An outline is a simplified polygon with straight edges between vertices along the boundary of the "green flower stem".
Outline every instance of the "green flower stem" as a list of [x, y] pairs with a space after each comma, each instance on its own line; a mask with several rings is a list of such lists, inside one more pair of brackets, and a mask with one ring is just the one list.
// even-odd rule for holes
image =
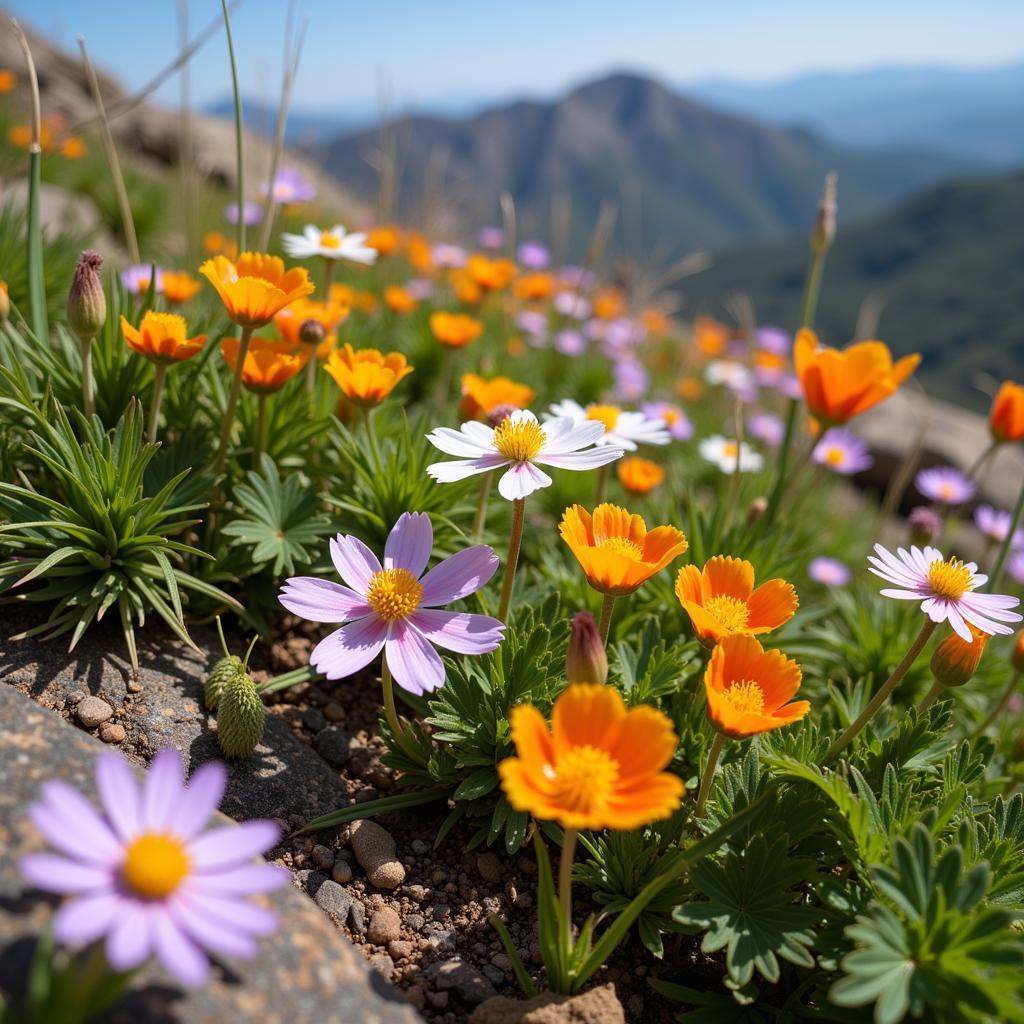
[[903, 658], [860, 715], [829, 748], [823, 760], [826, 764], [834, 759], [841, 751], [845, 749], [885, 702], [905, 675], [927, 643], [936, 627], [936, 623], [927, 616], [919, 634]]
[[443, 411], [448, 400], [454, 368], [454, 350], [445, 344], [442, 348], [440, 366], [438, 372], [438, 382], [435, 397], [435, 409], [438, 414]]
[[489, 501], [489, 495], [493, 482], [494, 470], [484, 474], [482, 478], [476, 511], [471, 535], [471, 539], [475, 541], [479, 540], [483, 533]]
[[223, 421], [221, 427], [219, 442], [214, 464], [214, 473], [219, 476], [223, 471], [225, 466], [229, 439], [240, 394], [243, 369], [253, 331], [253, 327], [244, 327], [242, 333], [235, 368]]
[[330, 301], [330, 292], [332, 284], [335, 267], [335, 260], [323, 256], [324, 265], [323, 284], [323, 301], [326, 303]]
[[564, 831], [559, 872], [559, 901], [565, 918], [566, 928], [565, 940], [567, 952], [571, 948], [572, 930], [572, 884], [571, 877], [578, 832], [574, 829], [568, 828]]
[[[221, 0], [230, 64], [233, 92], [236, 147], [236, 176], [237, 180], [236, 197], [238, 208], [238, 219], [236, 227], [236, 242], [239, 256], [245, 251], [246, 233], [244, 213], [245, 191], [244, 182], [243, 117], [234, 46], [227, 0]], [[273, 188], [272, 181], [268, 187]], [[223, 459], [220, 453], [217, 458]]]
[[514, 499], [513, 504], [513, 518], [504, 577], [497, 616], [502, 622], [506, 621], [511, 600], [516, 570], [520, 552], [525, 518], [525, 499]]
[[817, 248], [812, 246], [812, 254], [803, 296], [799, 325], [800, 329], [813, 327], [826, 253], [826, 248]]
[[79, 338], [81, 353], [83, 400], [83, 411], [86, 419], [91, 419], [95, 411], [93, 391], [92, 364], [92, 344], [93, 338]]
[[1012, 520], [1006, 535], [1001, 545], [991, 573], [991, 578], [988, 586], [989, 592], [996, 593], [1001, 582], [1007, 559], [1011, 549], [1014, 536], [1019, 527], [1024, 516], [1024, 485], [1023, 483], [1013, 513]]
[[978, 474], [998, 448], [999, 444], [998, 440], [992, 440], [988, 446], [983, 451], [970, 468], [966, 475], [967, 479], [974, 480]]
[[942, 684], [936, 680], [926, 694], [917, 705], [916, 709], [918, 713], [922, 713], [932, 706], [941, 694], [944, 688]]
[[306, 364], [305, 387], [310, 399], [310, 409], [311, 413], [315, 412], [316, 403], [315, 402], [316, 378], [318, 365], [317, 350], [317, 346], [310, 346], [309, 357]]
[[610, 462], [598, 468], [596, 481], [595, 500], [595, 505], [599, 505], [603, 502], [610, 470]]
[[155, 364], [155, 376], [147, 433], [147, 440], [151, 443], [156, 443], [159, 414], [164, 391], [167, 368], [167, 363], [160, 362]]
[[999, 701], [982, 723], [974, 731], [971, 738], [975, 739], [984, 734], [1006, 709], [1021, 679], [1021, 671], [1013, 673]]
[[266, 449], [266, 411], [267, 395], [261, 393], [257, 395], [257, 416], [255, 450], [255, 457], [257, 461]]
[[724, 733], [716, 732], [714, 741], [709, 752], [708, 758], [701, 781], [694, 815], [699, 816], [703, 813], [703, 809], [710, 791], [719, 759], [727, 738]]
[[382, 660], [381, 680], [383, 695], [383, 706], [386, 720], [391, 730], [396, 742], [408, 756], [414, 756], [410, 751], [411, 738], [398, 716], [395, 701], [392, 675], [385, 655]]
[[599, 625], [599, 632], [603, 647], [607, 647], [614, 604], [616, 599], [614, 595], [605, 594], [603, 598], [602, 606]]

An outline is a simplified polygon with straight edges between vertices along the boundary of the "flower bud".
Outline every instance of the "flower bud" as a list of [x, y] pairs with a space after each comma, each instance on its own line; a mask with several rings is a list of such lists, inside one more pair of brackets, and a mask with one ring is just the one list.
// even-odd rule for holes
[[262, 738], [265, 724], [264, 707], [258, 691], [250, 676], [243, 670], [236, 673], [224, 688], [219, 701], [217, 737], [220, 747], [225, 756], [231, 758], [243, 758], [250, 755]]
[[503, 404], [493, 407], [487, 414], [487, 422], [492, 428], [497, 426], [512, 415], [516, 411], [518, 407], [507, 404]]
[[571, 634], [568, 647], [566, 666], [567, 679], [570, 684], [583, 682], [604, 684], [607, 680], [608, 672], [607, 656], [593, 615], [588, 611], [582, 611], [574, 615], [571, 624]]
[[227, 655], [218, 661], [211, 671], [204, 684], [204, 702], [207, 709], [213, 710], [217, 708], [225, 687], [240, 673], [244, 672], [244, 666], [241, 658], [233, 655]]
[[955, 687], [963, 685], [971, 679], [976, 671], [989, 637], [989, 635], [969, 625], [973, 639], [971, 643], [967, 643], [955, 631], [946, 637], [936, 648], [931, 658], [931, 670], [936, 682], [945, 687]]
[[826, 175], [822, 197], [818, 207], [816, 220], [812, 230], [810, 242], [812, 250], [816, 255], [821, 256], [831, 247], [836, 231], [836, 215], [837, 211], [836, 194], [836, 186], [837, 176], [834, 172]]
[[768, 500], [763, 496], [758, 496], [753, 499], [750, 504], [747, 511], [747, 525], [752, 526], [760, 520], [767, 510], [768, 506]]
[[70, 327], [80, 340], [87, 341], [95, 337], [103, 327], [106, 317], [106, 302], [100, 272], [103, 262], [102, 256], [94, 250], [86, 250], [80, 254], [68, 298], [67, 309], [67, 319]]
[[6, 282], [0, 281], [0, 321], [5, 320], [9, 317], [10, 307], [8, 288]]
[[325, 340], [326, 334], [325, 328], [321, 322], [313, 318], [309, 318], [301, 322], [298, 332], [299, 340], [305, 344], [312, 346], [318, 346]]
[[1024, 629], [1017, 634], [1010, 656], [1011, 663], [1014, 669], [1019, 672], [1024, 672]]
[[911, 510], [908, 519], [911, 543], [920, 546], [928, 545], [934, 542], [941, 532], [943, 527], [942, 519], [934, 510], [926, 506], [918, 506]]

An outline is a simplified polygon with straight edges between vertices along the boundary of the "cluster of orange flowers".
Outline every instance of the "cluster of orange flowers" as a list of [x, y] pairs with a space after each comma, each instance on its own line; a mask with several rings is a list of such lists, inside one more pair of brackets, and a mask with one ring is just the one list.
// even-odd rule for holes
[[[43, 155], [58, 154], [69, 160], [77, 160], [83, 158], [88, 152], [87, 145], [81, 137], [67, 134], [68, 124], [66, 119], [58, 114], [47, 114], [42, 117], [40, 125], [39, 143]], [[32, 126], [27, 124], [17, 124], [10, 127], [8, 134], [8, 141], [17, 148], [27, 150], [31, 147], [34, 135]], [[0, 71], [0, 76], [11, 73]]]

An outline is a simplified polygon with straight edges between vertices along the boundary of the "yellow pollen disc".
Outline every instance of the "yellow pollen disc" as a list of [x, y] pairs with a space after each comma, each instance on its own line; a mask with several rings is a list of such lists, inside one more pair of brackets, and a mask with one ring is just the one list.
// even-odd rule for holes
[[930, 563], [928, 571], [928, 582], [933, 592], [938, 596], [949, 599], [958, 599], [973, 588], [971, 581], [971, 573], [961, 560], [953, 558], [947, 561], [936, 559]]
[[333, 249], [339, 248], [341, 245], [341, 240], [335, 235], [329, 232], [321, 232], [320, 239], [320, 243], [321, 247]]
[[611, 405], [594, 404], [589, 406], [586, 411], [587, 419], [601, 422], [604, 426], [606, 431], [610, 431], [614, 429], [616, 425], [620, 414], [620, 410], [617, 406]]
[[733, 596], [727, 595], [718, 595], [710, 598], [704, 603], [704, 608], [715, 620], [722, 631], [728, 633], [741, 633], [747, 628], [749, 620], [749, 608], [745, 602]]
[[406, 617], [418, 608], [424, 589], [408, 570], [400, 568], [392, 568], [375, 573], [370, 581], [367, 594], [367, 600], [381, 618], [391, 621]]
[[588, 745], [569, 749], [559, 759], [556, 765], [545, 765], [544, 773], [551, 782], [551, 794], [554, 802], [562, 809], [581, 814], [589, 814], [601, 810], [607, 805], [619, 772], [618, 765], [606, 751]]
[[839, 465], [844, 462], [845, 454], [842, 449], [836, 448], [831, 448], [826, 451], [825, 461], [831, 465]]
[[175, 891], [190, 871], [190, 862], [181, 842], [166, 834], [147, 833], [141, 836], [129, 845], [121, 870], [121, 876], [124, 882], [136, 895], [151, 899], [165, 898]]
[[509, 418], [499, 423], [494, 432], [494, 443], [497, 450], [503, 457], [519, 462], [526, 462], [537, 456], [541, 451], [546, 441], [546, 435], [542, 427], [536, 420], [528, 419], [513, 420]]
[[734, 459], [737, 455], [739, 451], [738, 445], [734, 442], [727, 442], [723, 447], [723, 456]]
[[724, 696], [736, 712], [758, 714], [762, 712], [764, 707], [764, 696], [760, 687], [756, 682], [743, 680], [745, 681], [734, 681], [724, 692]]
[[625, 538], [617, 537], [611, 537], [599, 543], [598, 547], [603, 550], [623, 555], [631, 559], [638, 561], [643, 561], [643, 552], [641, 547], [636, 543]]

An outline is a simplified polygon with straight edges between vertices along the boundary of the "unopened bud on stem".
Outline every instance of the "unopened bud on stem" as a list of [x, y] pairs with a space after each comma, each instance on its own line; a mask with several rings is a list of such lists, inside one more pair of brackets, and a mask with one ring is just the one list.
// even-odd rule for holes
[[106, 317], [106, 302], [100, 272], [103, 262], [102, 256], [94, 250], [85, 250], [79, 257], [70, 291], [68, 296], [67, 315], [68, 324], [81, 341], [87, 341], [93, 339], [103, 327]]
[[837, 211], [836, 192], [837, 174], [831, 173], [826, 176], [822, 197], [818, 207], [817, 216], [811, 234], [810, 244], [813, 251], [816, 255], [821, 256], [831, 247], [836, 231], [836, 217]]
[[967, 643], [955, 632], [946, 637], [936, 648], [931, 658], [931, 670], [936, 682], [945, 687], [953, 687], [962, 686], [972, 678], [976, 671], [989, 637], [990, 636], [970, 626], [973, 639], [971, 643]]
[[607, 657], [594, 616], [588, 611], [582, 611], [574, 615], [571, 624], [571, 634], [568, 647], [566, 666], [567, 679], [570, 684], [583, 682], [603, 684], [607, 681], [608, 671]]

